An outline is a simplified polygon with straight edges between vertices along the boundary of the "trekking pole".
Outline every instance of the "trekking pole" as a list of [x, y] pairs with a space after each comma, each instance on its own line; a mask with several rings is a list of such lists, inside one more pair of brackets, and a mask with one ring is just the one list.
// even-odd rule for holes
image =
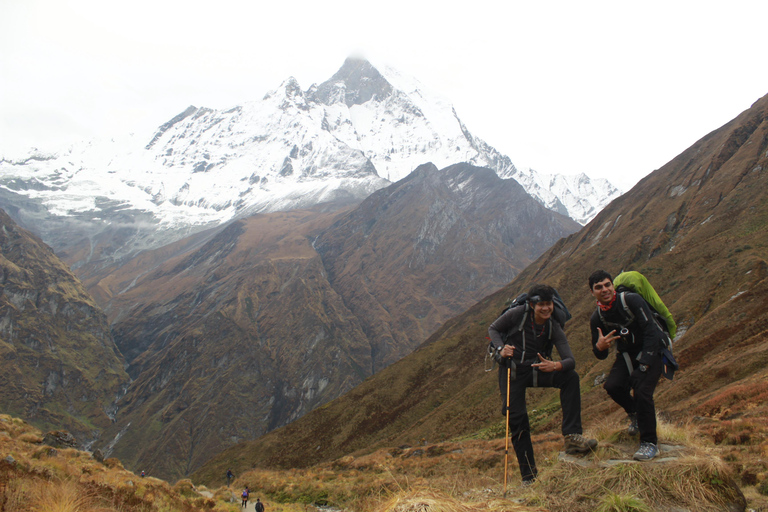
[[510, 395], [511, 373], [511, 366], [508, 367], [507, 378], [506, 407], [506, 417], [505, 424], [506, 422], [505, 435], [505, 451], [504, 474], [504, 482], [503, 497], [506, 498], [507, 489], [508, 471], [509, 440], [509, 415]]

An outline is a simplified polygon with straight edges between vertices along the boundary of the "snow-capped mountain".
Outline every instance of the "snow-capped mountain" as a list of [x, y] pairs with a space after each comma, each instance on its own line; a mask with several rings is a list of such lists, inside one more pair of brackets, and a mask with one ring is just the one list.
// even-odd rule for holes
[[[524, 188], [547, 208], [572, 218], [582, 225], [586, 224], [595, 216], [611, 201], [622, 193], [606, 179], [592, 179], [583, 173], [575, 175], [543, 174], [529, 168], [523, 171], [518, 170], [515, 174], [507, 176], [513, 178], [521, 184]], [[501, 173], [500, 177], [508, 177]]]
[[[121, 223], [134, 230], [127, 253], [166, 243], [195, 231], [258, 212], [286, 210], [325, 202], [359, 200], [376, 190], [404, 177], [419, 165], [430, 161], [440, 168], [462, 161], [493, 169], [500, 177], [517, 179], [539, 202], [584, 224], [620, 192], [603, 180], [592, 182], [587, 177], [543, 176], [532, 170], [520, 172], [510, 159], [470, 133], [447, 100], [427, 91], [421, 84], [386, 67], [381, 72], [366, 60], [348, 59], [331, 79], [304, 91], [292, 77], [262, 99], [224, 110], [191, 107], [160, 127], [153, 137], [126, 136], [123, 140], [89, 141], [50, 155], [34, 151], [20, 158], [4, 157], [0, 162], [0, 204], [19, 214], [16, 219], [29, 226], [42, 217], [106, 225]], [[44, 239], [54, 237], [38, 226]]]

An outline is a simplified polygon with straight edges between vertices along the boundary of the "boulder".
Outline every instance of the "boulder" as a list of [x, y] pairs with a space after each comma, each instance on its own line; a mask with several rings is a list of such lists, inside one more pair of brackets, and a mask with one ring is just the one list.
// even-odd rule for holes
[[77, 448], [77, 442], [73, 435], [66, 431], [50, 431], [44, 436], [43, 442], [48, 445], [57, 448]]

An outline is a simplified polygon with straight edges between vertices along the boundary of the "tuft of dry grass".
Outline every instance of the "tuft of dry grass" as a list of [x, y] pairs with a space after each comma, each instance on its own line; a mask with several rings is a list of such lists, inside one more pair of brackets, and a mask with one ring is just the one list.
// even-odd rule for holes
[[106, 510], [105, 508], [96, 506], [92, 497], [83, 493], [77, 484], [73, 482], [61, 481], [40, 486], [39, 493], [31, 499], [29, 505], [31, 510], [35, 512], [100, 512]]
[[[700, 511], [721, 510], [731, 504], [746, 505], [743, 495], [735, 484], [725, 463], [710, 456], [693, 455], [665, 463], [642, 463], [630, 462], [603, 467], [585, 467], [575, 464], [560, 464], [549, 468], [541, 474], [539, 484], [546, 497], [548, 507], [553, 511], [584, 512], [599, 510], [601, 506], [606, 510], [642, 510], [643, 506], [652, 509], [679, 507]], [[639, 508], [621, 508], [633, 503]]]
[[631, 495], [607, 493], [600, 501], [595, 511], [598, 512], [651, 512], [651, 508], [637, 496]]
[[32, 444], [41, 444], [43, 441], [43, 437], [31, 432], [27, 432], [22, 434], [18, 438], [20, 441], [25, 442]]

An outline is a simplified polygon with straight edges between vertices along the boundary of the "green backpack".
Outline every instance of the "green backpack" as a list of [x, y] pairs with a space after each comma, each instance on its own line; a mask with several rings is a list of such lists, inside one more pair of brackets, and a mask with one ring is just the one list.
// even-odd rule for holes
[[[628, 324], [632, 322], [634, 317], [628, 307], [624, 298], [624, 292], [629, 291], [639, 294], [650, 306], [658, 326], [665, 333], [662, 354], [663, 369], [662, 373], [665, 378], [672, 380], [675, 372], [680, 368], [672, 353], [672, 341], [676, 335], [677, 326], [670, 312], [646, 277], [637, 271], [621, 272], [613, 281], [617, 296], [626, 313], [630, 316]], [[632, 365], [628, 360], [627, 362], [630, 373], [632, 372]], [[599, 307], [597, 312], [603, 317]]]
[[616, 290], [620, 292], [619, 288], [621, 287], [640, 295], [665, 322], [670, 338], [674, 341], [677, 327], [672, 315], [646, 277], [639, 272], [635, 271], [628, 271], [620, 273], [614, 280], [613, 283]]

